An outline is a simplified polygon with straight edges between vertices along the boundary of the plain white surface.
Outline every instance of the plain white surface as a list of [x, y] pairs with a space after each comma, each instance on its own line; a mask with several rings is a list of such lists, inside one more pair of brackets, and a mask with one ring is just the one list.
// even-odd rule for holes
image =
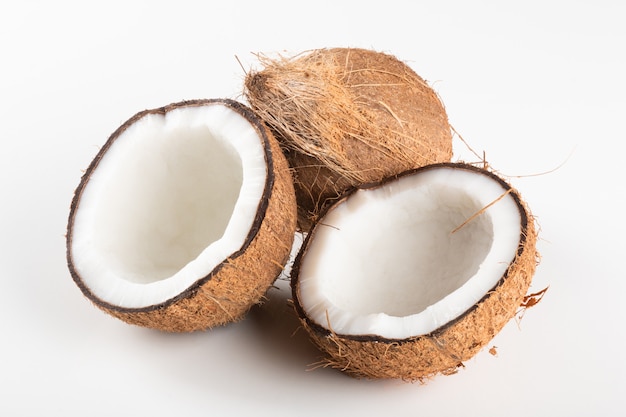
[[[152, 2], [3, 2], [0, 6], [0, 188], [2, 195], [0, 226], [0, 354], [0, 414], [4, 416], [256, 415], [375, 415], [554, 416], [623, 415], [624, 377], [624, 256], [626, 228], [623, 219], [624, 184], [622, 167], [626, 86], [625, 77], [626, 3], [620, 1], [428, 2], [319, 1], [315, 2]], [[446, 105], [452, 126], [496, 169], [507, 175], [527, 200], [541, 227], [539, 247], [543, 257], [531, 290], [550, 287], [542, 302], [527, 311], [521, 322], [511, 321], [489, 346], [497, 346], [497, 357], [484, 350], [455, 375], [437, 377], [426, 385], [352, 379], [333, 369], [310, 370], [320, 356], [297, 326], [286, 300], [289, 296], [284, 280], [268, 293], [269, 301], [240, 323], [206, 332], [176, 335], [129, 326], [100, 312], [82, 296], [66, 269], [64, 233], [72, 194], [84, 169], [112, 131], [136, 112], [185, 99], [219, 97], [240, 98], [244, 70], [255, 65], [254, 53], [295, 52], [329, 46], [367, 47], [391, 53], [406, 61], [436, 88]], [[476, 160], [458, 138], [454, 140], [457, 158]]]

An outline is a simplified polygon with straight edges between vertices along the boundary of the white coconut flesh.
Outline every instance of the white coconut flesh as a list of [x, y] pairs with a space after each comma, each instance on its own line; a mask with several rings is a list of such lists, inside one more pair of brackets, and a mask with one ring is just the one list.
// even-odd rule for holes
[[446, 166], [426, 170], [413, 175], [404, 176], [376, 188], [359, 190], [329, 211], [315, 228], [299, 266], [298, 277], [299, 301], [306, 315], [319, 325], [337, 334], [350, 335], [372, 335], [388, 339], [404, 339], [430, 333], [460, 316], [483, 298], [502, 278], [517, 252], [522, 228], [519, 206], [503, 184], [484, 174]]
[[74, 217], [71, 250], [73, 266], [87, 288], [99, 299], [115, 306], [127, 308], [140, 308], [159, 304], [171, 299], [211, 273], [219, 264], [242, 247], [250, 232], [266, 186], [267, 170], [264, 145], [253, 125], [236, 111], [221, 104], [179, 107], [164, 114], [151, 113], [139, 119], [117, 137], [91, 174], [82, 192]]

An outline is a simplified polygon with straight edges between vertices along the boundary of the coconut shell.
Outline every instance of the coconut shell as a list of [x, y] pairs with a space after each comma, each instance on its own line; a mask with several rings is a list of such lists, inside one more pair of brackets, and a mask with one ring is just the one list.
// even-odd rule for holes
[[[87, 298], [105, 312], [128, 323], [171, 332], [186, 332], [206, 329], [241, 320], [253, 305], [260, 302], [269, 288], [281, 272], [289, 257], [296, 227], [296, 205], [293, 185], [288, 164], [271, 132], [265, 125], [248, 107], [229, 99], [213, 99], [181, 102], [136, 114], [113, 133], [86, 171], [75, 193], [69, 217], [67, 237], [67, 259], [70, 272], [75, 282]], [[242, 247], [222, 262], [206, 276], [200, 278], [185, 291], [160, 304], [142, 308], [123, 308], [103, 301], [89, 289], [73, 266], [71, 249], [73, 231], [72, 227], [74, 215], [79, 206], [81, 193], [102, 156], [122, 132], [139, 119], [149, 114], [163, 114], [183, 106], [202, 106], [219, 105], [227, 106], [241, 114], [257, 131], [265, 150], [266, 165], [268, 172], [262, 199], [258, 207], [252, 227]]]
[[[325, 323], [317, 323], [307, 316], [300, 302], [301, 296], [298, 280], [300, 265], [310, 242], [315, 236], [316, 226], [308, 235], [294, 264], [292, 272], [292, 294], [296, 312], [312, 340], [327, 356], [322, 362], [322, 366], [339, 369], [354, 377], [371, 379], [386, 378], [400, 379], [408, 381], [423, 381], [438, 374], [453, 374], [467, 361], [483, 349], [504, 326], [519, 311], [529, 288], [538, 260], [536, 245], [537, 234], [532, 215], [517, 191], [504, 181], [491, 172], [463, 164], [437, 164], [479, 171], [498, 180], [516, 201], [521, 217], [521, 231], [516, 255], [497, 285], [472, 307], [459, 317], [429, 334], [405, 339], [393, 340], [370, 335], [355, 336], [338, 334]], [[350, 192], [337, 203], [349, 196]]]
[[317, 217], [324, 206], [331, 203], [348, 188], [365, 183], [375, 182], [407, 170], [429, 164], [451, 161], [452, 153], [452, 136], [444, 106], [434, 90], [406, 64], [391, 55], [366, 49], [346, 48], [316, 50], [296, 57], [272, 59], [260, 56], [263, 70], [248, 73], [245, 82], [245, 94], [252, 108], [270, 126], [286, 152], [289, 163], [293, 168], [301, 228], [306, 230]]

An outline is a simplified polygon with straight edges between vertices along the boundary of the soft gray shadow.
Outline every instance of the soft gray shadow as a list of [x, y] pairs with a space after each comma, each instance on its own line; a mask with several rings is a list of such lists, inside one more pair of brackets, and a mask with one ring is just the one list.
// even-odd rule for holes
[[265, 349], [268, 355], [273, 355], [283, 361], [289, 361], [292, 365], [301, 366], [306, 369], [310, 370], [325, 357], [323, 352], [318, 349], [310, 339], [306, 331], [303, 327], [291, 303], [291, 293], [288, 278], [280, 278], [267, 293], [265, 302], [252, 308], [246, 319], [250, 324], [250, 329], [256, 332], [255, 337], [259, 341], [259, 345]]

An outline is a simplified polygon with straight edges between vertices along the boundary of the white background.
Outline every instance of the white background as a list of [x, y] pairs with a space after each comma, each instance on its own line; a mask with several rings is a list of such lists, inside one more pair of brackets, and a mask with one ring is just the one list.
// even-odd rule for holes
[[[501, 416], [624, 416], [625, 291], [624, 154], [626, 107], [626, 3], [622, 1], [355, 1], [150, 1], [56, 2], [2, 1], [0, 13], [0, 416], [219, 416], [346, 415]], [[255, 52], [288, 54], [330, 46], [366, 47], [395, 54], [431, 83], [444, 101], [451, 123], [476, 152], [512, 181], [528, 202], [541, 228], [539, 248], [543, 257], [530, 291], [550, 287], [542, 302], [527, 312], [521, 321], [512, 320], [488, 347], [497, 346], [497, 357], [484, 350], [455, 375], [437, 377], [425, 385], [388, 381], [359, 381], [332, 369], [310, 370], [320, 356], [300, 330], [289, 306], [285, 280], [280, 280], [263, 307], [253, 309], [244, 322], [209, 331], [190, 334], [168, 334], [123, 324], [92, 306], [82, 295], [66, 271], [64, 235], [71, 197], [83, 171], [108, 136], [135, 112], [185, 99], [223, 97], [241, 99], [243, 72], [256, 66]], [[456, 137], [454, 159], [477, 160]]]

